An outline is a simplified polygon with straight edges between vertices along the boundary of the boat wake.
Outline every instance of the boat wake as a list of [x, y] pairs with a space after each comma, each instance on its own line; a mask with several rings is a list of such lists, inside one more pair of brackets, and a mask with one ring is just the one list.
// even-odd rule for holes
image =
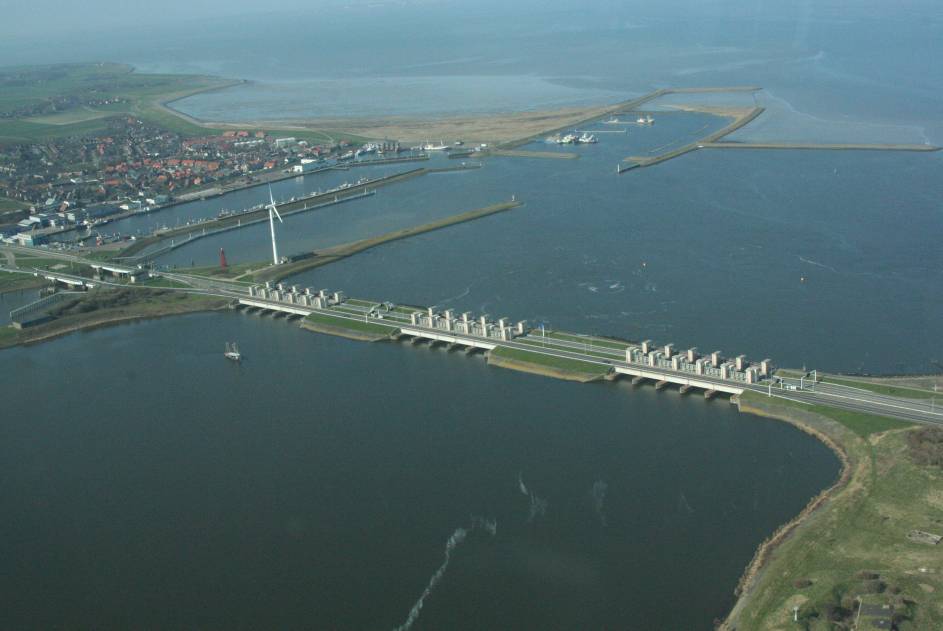
[[826, 269], [834, 273], [838, 273], [838, 270], [830, 266], [813, 260], [807, 259], [801, 256], [798, 256], [799, 260], [804, 263]]
[[463, 292], [458, 295], [440, 300], [438, 304], [447, 304], [465, 297], [469, 295], [472, 286], [470, 284]]
[[451, 556], [454, 549], [464, 542], [470, 532], [478, 528], [486, 530], [492, 537], [496, 535], [497, 524], [495, 520], [489, 520], [479, 517], [473, 517], [472, 524], [469, 528], [457, 528], [448, 539], [446, 543], [444, 561], [432, 576], [423, 593], [411, 609], [406, 620], [402, 625], [395, 627], [395, 631], [408, 631], [418, 619], [425, 601], [444, 576], [451, 560]]
[[548, 506], [547, 500], [540, 498], [534, 493], [530, 491], [524, 483], [521, 475], [519, 474], [518, 484], [521, 493], [529, 498], [529, 513], [527, 521], [529, 523], [533, 522], [536, 517], [543, 517], [546, 513]]
[[606, 482], [602, 480], [598, 480], [592, 485], [591, 493], [595, 511], [603, 527], [608, 527], [607, 519], [604, 510], [604, 504], [608, 486]]

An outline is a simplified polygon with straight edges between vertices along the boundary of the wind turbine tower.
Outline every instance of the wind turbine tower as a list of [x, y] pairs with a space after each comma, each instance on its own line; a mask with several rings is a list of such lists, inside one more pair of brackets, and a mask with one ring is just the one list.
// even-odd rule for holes
[[277, 249], [275, 233], [274, 218], [277, 217], [280, 223], [284, 223], [278, 211], [272, 195], [271, 187], [269, 186], [270, 199], [269, 212], [269, 219], [272, 244], [273, 262], [274, 266], [280, 264]]

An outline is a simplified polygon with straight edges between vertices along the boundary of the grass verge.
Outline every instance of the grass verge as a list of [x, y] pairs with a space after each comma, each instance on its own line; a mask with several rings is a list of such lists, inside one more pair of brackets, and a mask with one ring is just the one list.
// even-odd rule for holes
[[[741, 631], [803, 629], [813, 631], [850, 627], [860, 599], [894, 606], [897, 627], [900, 631], [943, 628], [943, 601], [937, 596], [943, 585], [937, 547], [911, 541], [906, 535], [914, 529], [940, 534], [943, 529], [943, 471], [938, 467], [917, 464], [909, 455], [908, 435], [921, 429], [898, 421], [821, 406], [810, 407], [745, 392], [740, 398], [741, 411], [785, 420], [825, 441], [844, 461], [843, 477], [830, 489], [813, 500], [799, 518], [776, 533], [761, 548], [741, 583], [742, 595], [723, 628]], [[798, 607], [798, 624], [793, 621], [794, 607]]]
[[227, 299], [199, 295], [165, 289], [122, 288], [118, 289], [94, 289], [76, 300], [59, 305], [50, 312], [54, 320], [21, 330], [5, 327], [0, 338], [0, 348], [43, 341], [73, 332], [127, 321], [217, 309], [223, 307], [228, 303]]
[[603, 378], [608, 371], [607, 366], [582, 361], [573, 359], [530, 352], [506, 347], [499, 346], [489, 352], [488, 363], [492, 365], [569, 380], [584, 382], [597, 380]]
[[305, 317], [302, 323], [303, 327], [317, 332], [341, 336], [364, 341], [377, 341], [387, 339], [397, 330], [396, 326], [335, 317], [324, 313], [315, 312]]
[[830, 375], [824, 375], [820, 380], [821, 382], [858, 388], [885, 395], [897, 397], [916, 399], [928, 399], [940, 395], [932, 391], [900, 386], [878, 383], [850, 378], [838, 377]]
[[42, 287], [48, 284], [45, 279], [28, 274], [8, 272], [0, 272], [0, 293]]

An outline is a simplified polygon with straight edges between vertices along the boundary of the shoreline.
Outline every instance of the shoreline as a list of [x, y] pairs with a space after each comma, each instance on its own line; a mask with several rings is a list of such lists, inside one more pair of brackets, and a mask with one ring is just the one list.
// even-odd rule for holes
[[[742, 401], [741, 395], [737, 397], [737, 406], [740, 413], [783, 422], [818, 440], [834, 453], [841, 464], [839, 475], [835, 482], [812, 497], [798, 514], [778, 528], [759, 544], [752, 558], [745, 568], [734, 590], [737, 599], [718, 629], [722, 631], [737, 631], [737, 618], [749, 601], [776, 551], [801, 528], [807, 525], [811, 518], [827, 511], [830, 502], [847, 489], [855, 471], [855, 465], [847, 450], [840, 441], [822, 429], [812, 426], [798, 416], [789, 414], [785, 406], [778, 410], [765, 409], [757, 404]], [[824, 422], [832, 422], [826, 417], [817, 415]]]
[[400, 115], [378, 117], [318, 117], [314, 118], [234, 121], [212, 121], [193, 116], [174, 107], [173, 103], [198, 94], [249, 84], [248, 80], [236, 80], [228, 85], [206, 88], [190, 94], [172, 97], [157, 104], [163, 111], [191, 124], [220, 131], [257, 128], [289, 132], [318, 132], [330, 137], [348, 135], [366, 138], [396, 138], [403, 143], [426, 142], [431, 138], [450, 137], [460, 138], [468, 144], [483, 142], [511, 142], [520, 136], [519, 129], [523, 126], [529, 134], [539, 135], [549, 124], [555, 128], [574, 124], [603, 115], [614, 106], [604, 104], [555, 108], [546, 110], [456, 114]]
[[[814, 495], [796, 515], [778, 527], [759, 543], [753, 555], [740, 576], [734, 589], [736, 599], [718, 628], [727, 631], [755, 628], [755, 624], [769, 623], [768, 616], [757, 619], [756, 608], [768, 607], [771, 590], [775, 597], [785, 584], [803, 576], [781, 571], [784, 557], [778, 556], [782, 549], [801, 537], [818, 536], [823, 527], [833, 528], [835, 520], [843, 517], [848, 504], [867, 490], [868, 480], [874, 477], [874, 462], [863, 455], [862, 448], [871, 448], [874, 444], [840, 419], [831, 417], [815, 408], [805, 409], [780, 400], [753, 393], [744, 393], [735, 400], [741, 413], [784, 422], [818, 440], [834, 453], [840, 464], [840, 470], [834, 482]], [[221, 311], [227, 308], [226, 304], [209, 305], [201, 304], [175, 309], [158, 310], [152, 313], [108, 314], [48, 331], [32, 339], [6, 344], [0, 340], [0, 348], [36, 344], [77, 332], [95, 329], [138, 320], [145, 320], [200, 312]], [[568, 381], [584, 383], [603, 381], [604, 375], [565, 369], [487, 352], [486, 359], [487, 365]], [[389, 333], [353, 330], [347, 327], [303, 320], [299, 327], [316, 333], [332, 335], [359, 341], [374, 342], [392, 339]], [[892, 430], [876, 434], [899, 432], [907, 430]], [[745, 618], [748, 613], [753, 613], [754, 620]]]
[[[217, 299], [220, 304], [176, 305], [166, 305], [163, 311], [159, 309], [150, 313], [143, 312], [139, 313], [127, 312], [123, 313], [107, 312], [100, 314], [99, 317], [90, 316], [85, 320], [69, 322], [58, 326], [56, 321], [39, 325], [34, 329], [28, 328], [23, 330], [26, 339], [5, 339], [0, 336], [0, 352], [5, 349], [17, 347], [26, 347], [54, 340], [75, 333], [88, 331], [134, 321], [157, 319], [179, 315], [202, 312], [220, 311], [228, 308], [226, 299]], [[20, 331], [12, 333], [15, 338], [20, 338]], [[30, 336], [30, 331], [39, 331], [35, 336]], [[206, 301], [212, 303], [213, 299]]]
[[[834, 482], [811, 499], [796, 515], [778, 528], [759, 545], [737, 583], [736, 599], [718, 628], [724, 631], [744, 631], [793, 628], [796, 618], [803, 628], [819, 628], [821, 621], [852, 622], [858, 603], [887, 604], [904, 628], [938, 628], [943, 619], [943, 603], [929, 595], [943, 587], [943, 582], [933, 569], [940, 556], [936, 549], [914, 541], [909, 534], [924, 528], [934, 532], [943, 508], [932, 490], [943, 483], [943, 472], [930, 461], [916, 458], [913, 441], [937, 428], [818, 405], [810, 406], [753, 393], [740, 399], [740, 412], [788, 423], [818, 440], [838, 457], [842, 468]], [[879, 588], [873, 589], [867, 580], [880, 579]]]

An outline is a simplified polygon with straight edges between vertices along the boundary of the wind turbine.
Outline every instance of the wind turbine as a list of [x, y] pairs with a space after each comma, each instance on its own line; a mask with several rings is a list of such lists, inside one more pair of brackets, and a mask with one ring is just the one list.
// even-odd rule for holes
[[273, 260], [274, 266], [279, 264], [275, 234], [274, 217], [278, 217], [279, 222], [284, 223], [278, 211], [272, 195], [271, 187], [269, 186], [270, 199], [269, 212], [269, 218], [272, 244]]

